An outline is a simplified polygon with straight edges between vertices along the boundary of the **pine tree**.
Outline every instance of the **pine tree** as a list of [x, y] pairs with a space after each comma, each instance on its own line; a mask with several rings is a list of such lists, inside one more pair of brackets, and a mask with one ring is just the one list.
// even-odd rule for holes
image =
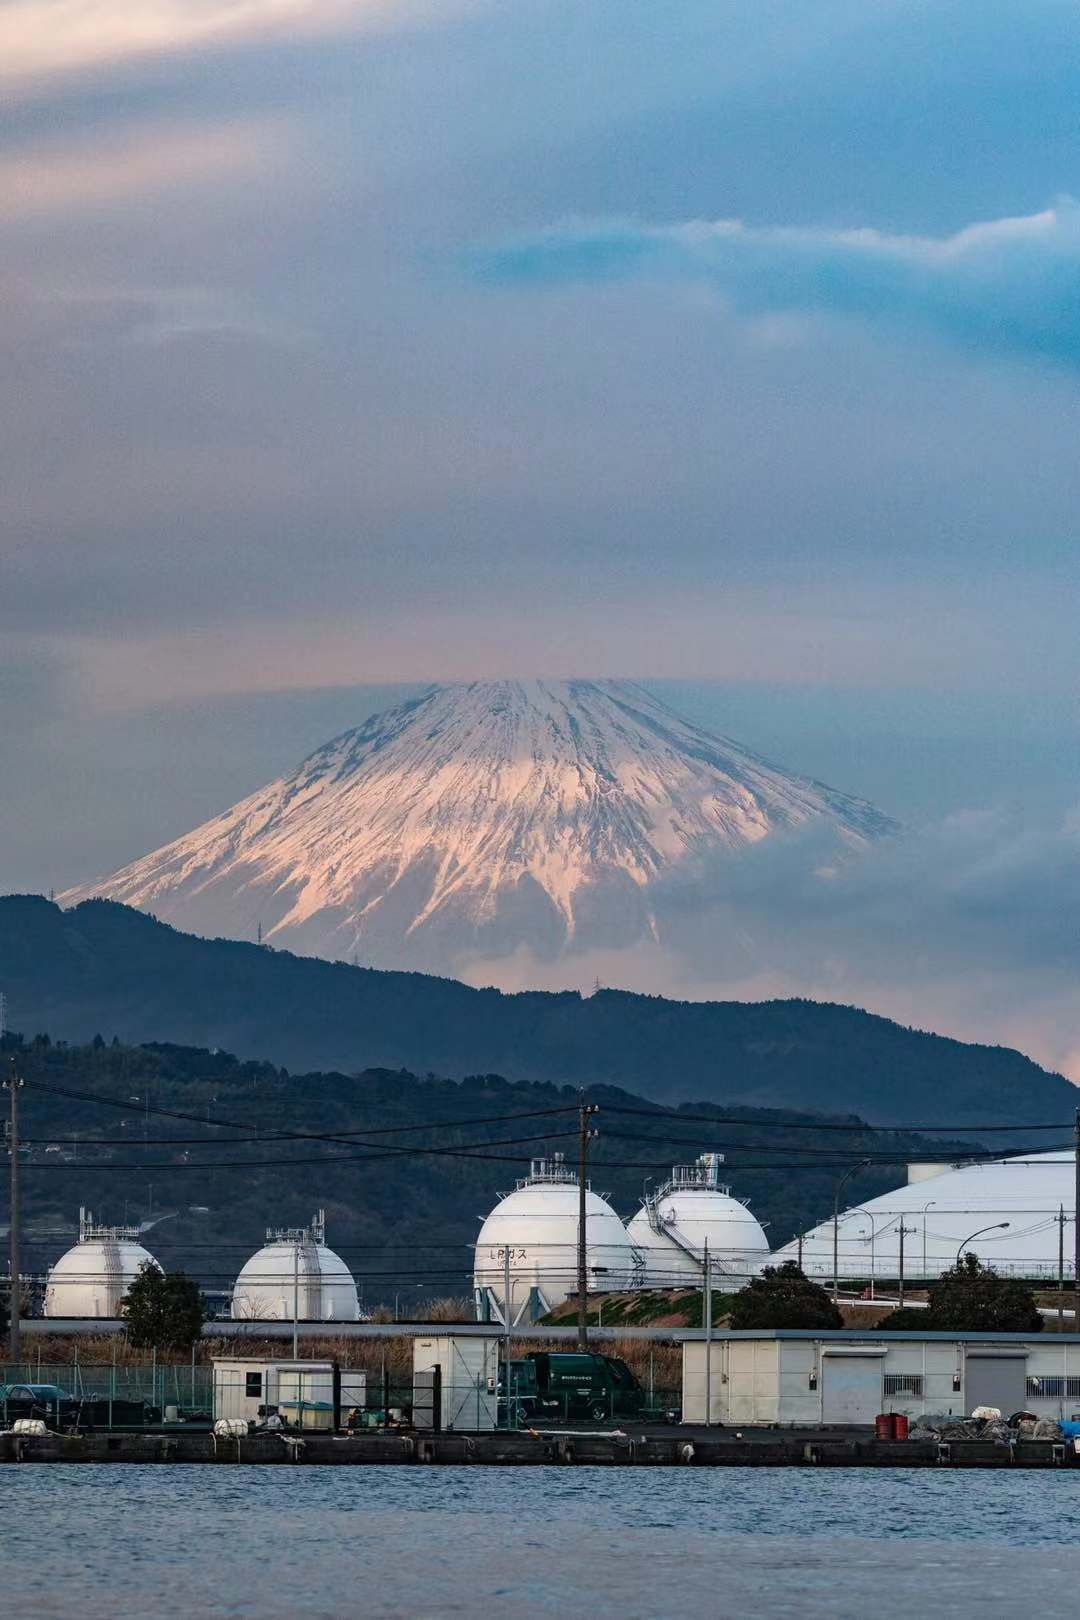
[[843, 1326], [842, 1316], [824, 1288], [808, 1279], [794, 1262], [789, 1261], [778, 1267], [767, 1267], [733, 1298], [727, 1325], [732, 1329], [839, 1328]]
[[121, 1303], [121, 1313], [127, 1318], [129, 1343], [135, 1346], [174, 1350], [189, 1350], [199, 1337], [206, 1314], [205, 1304], [196, 1282], [181, 1271], [163, 1273], [152, 1263], [146, 1262]]
[[883, 1328], [916, 1328], [927, 1331], [959, 1332], [1012, 1332], [1037, 1333], [1044, 1329], [1044, 1320], [1030, 1288], [1022, 1281], [1003, 1277], [981, 1263], [975, 1254], [969, 1252], [963, 1256], [959, 1264], [944, 1272], [930, 1288], [928, 1308], [916, 1311], [911, 1308], [893, 1313], [880, 1324]]

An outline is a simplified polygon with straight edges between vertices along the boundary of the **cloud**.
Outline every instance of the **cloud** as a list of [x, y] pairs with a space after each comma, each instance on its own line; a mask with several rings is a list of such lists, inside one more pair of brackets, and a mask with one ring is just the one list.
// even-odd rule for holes
[[78, 71], [111, 66], [134, 59], [168, 55], [219, 46], [252, 37], [266, 39], [378, 28], [396, 20], [417, 18], [432, 8], [407, 0], [8, 0], [0, 9], [0, 81], [41, 81]]
[[715, 288], [741, 313], [759, 318], [788, 313], [814, 313], [900, 327], [921, 326], [970, 347], [1043, 356], [1071, 366], [1080, 363], [1080, 302], [1075, 295], [1080, 269], [1080, 204], [1065, 198], [1038, 214], [985, 221], [946, 236], [897, 235], [868, 228], [846, 230], [752, 226], [735, 219], [653, 226], [620, 220], [565, 225], [477, 253], [472, 263], [481, 277], [504, 284], [541, 284], [640, 279], [693, 281]]
[[526, 954], [459, 965], [470, 982], [508, 988], [590, 988], [596, 979], [608, 985], [690, 999], [758, 999], [793, 995], [859, 1005], [907, 1024], [967, 1039], [1016, 1046], [1079, 1082], [1080, 941], [1074, 922], [1080, 895], [1080, 815], [1050, 821], [985, 811], [953, 814], [837, 867], [819, 834], [762, 844], [736, 861], [718, 861], [708, 872], [678, 879], [656, 895], [659, 944], [643, 942], [621, 951], [595, 950], [545, 963]]
[[184, 188], [224, 187], [283, 163], [286, 149], [283, 130], [269, 120], [225, 119], [202, 124], [142, 127], [137, 133], [85, 139], [76, 150], [69, 141], [60, 147], [44, 142], [0, 157], [0, 219], [30, 222], [62, 214], [66, 223], [80, 214], [96, 215], [134, 196], [152, 196]]

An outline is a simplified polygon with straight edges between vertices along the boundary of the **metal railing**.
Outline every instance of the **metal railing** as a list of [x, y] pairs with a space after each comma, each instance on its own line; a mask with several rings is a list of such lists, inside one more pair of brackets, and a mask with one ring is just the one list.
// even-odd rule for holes
[[[341, 1429], [363, 1432], [412, 1428], [414, 1392], [412, 1373], [391, 1375], [376, 1367], [365, 1369], [340, 1369], [340, 1404], [336, 1411], [330, 1397], [331, 1374], [320, 1372], [321, 1388], [263, 1384], [261, 1375], [199, 1363], [102, 1363], [38, 1360], [0, 1364], [0, 1426], [8, 1429], [16, 1418], [41, 1417], [52, 1431], [127, 1429], [175, 1424], [206, 1424], [220, 1415], [241, 1416], [255, 1427]], [[508, 1396], [501, 1364], [497, 1389], [488, 1379], [459, 1376], [445, 1393], [453, 1413], [452, 1426], [464, 1430], [494, 1427], [509, 1432], [553, 1426], [612, 1427], [631, 1422], [664, 1421], [681, 1410], [682, 1389], [658, 1387], [642, 1390], [640, 1404], [631, 1391], [598, 1388], [586, 1394], [570, 1389], [543, 1394], [512, 1371]]]
[[41, 1403], [58, 1427], [69, 1426], [62, 1420], [71, 1419], [73, 1425], [89, 1421], [100, 1427], [128, 1426], [139, 1421], [137, 1410], [156, 1414], [159, 1422], [167, 1408], [175, 1407], [178, 1413], [210, 1413], [213, 1401], [213, 1369], [203, 1364], [158, 1363], [156, 1359], [144, 1365], [36, 1361], [0, 1364], [0, 1415], [7, 1427], [10, 1415], [25, 1416], [26, 1397], [16, 1391], [51, 1389], [60, 1391], [63, 1396], [43, 1396]]

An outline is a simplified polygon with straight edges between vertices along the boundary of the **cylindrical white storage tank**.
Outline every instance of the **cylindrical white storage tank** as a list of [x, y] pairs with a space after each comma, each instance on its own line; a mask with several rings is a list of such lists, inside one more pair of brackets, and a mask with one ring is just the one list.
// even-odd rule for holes
[[644, 1286], [654, 1288], [703, 1285], [706, 1245], [713, 1288], [736, 1291], [758, 1272], [769, 1256], [768, 1240], [760, 1223], [719, 1179], [720, 1154], [704, 1154], [695, 1164], [674, 1167], [670, 1179], [649, 1195], [628, 1226], [628, 1235], [642, 1262], [641, 1280]]
[[[510, 1315], [511, 1322], [535, 1321], [577, 1292], [579, 1185], [577, 1177], [566, 1167], [562, 1154], [548, 1160], [533, 1160], [530, 1173], [493, 1209], [482, 1225], [475, 1248], [474, 1281], [478, 1319], [504, 1321], [506, 1257], [509, 1253]], [[634, 1255], [625, 1228], [611, 1205], [589, 1188], [586, 1192], [587, 1285], [590, 1292], [625, 1290], [634, 1283]]]
[[[1059, 1221], [1062, 1213], [1069, 1229], [1075, 1216], [1075, 1163], [1071, 1153], [1047, 1153], [956, 1166], [841, 1211], [835, 1233], [840, 1278], [893, 1280], [899, 1276], [900, 1231], [903, 1227], [905, 1278], [936, 1277], [954, 1265], [961, 1245], [1003, 1275], [1056, 1278], [1058, 1270]], [[834, 1223], [830, 1216], [799, 1240], [793, 1240], [772, 1254], [772, 1264], [801, 1260], [807, 1276], [829, 1279], [833, 1272]], [[1065, 1231], [1065, 1276], [1073, 1277], [1071, 1230]]]
[[304, 1321], [358, 1321], [360, 1316], [356, 1284], [344, 1261], [325, 1244], [325, 1212], [320, 1210], [308, 1228], [268, 1230], [266, 1244], [247, 1261], [237, 1277], [232, 1296], [231, 1315], [234, 1320], [276, 1321], [297, 1319]]
[[79, 1239], [47, 1273], [44, 1311], [45, 1317], [115, 1319], [121, 1316], [122, 1299], [147, 1263], [161, 1271], [158, 1261], [138, 1242], [140, 1230], [137, 1226], [108, 1227], [95, 1225], [91, 1211], [80, 1209]]

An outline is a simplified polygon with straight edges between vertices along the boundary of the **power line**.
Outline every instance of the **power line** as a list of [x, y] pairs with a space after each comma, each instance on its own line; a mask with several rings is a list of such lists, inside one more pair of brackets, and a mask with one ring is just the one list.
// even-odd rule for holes
[[823, 1121], [748, 1120], [731, 1115], [693, 1115], [675, 1109], [651, 1108], [630, 1108], [604, 1102], [603, 1109], [605, 1113], [632, 1115], [658, 1120], [669, 1118], [680, 1122], [730, 1125], [756, 1129], [801, 1130], [888, 1134], [908, 1134], [982, 1132], [1019, 1132], [1025, 1130], [1062, 1130], [1068, 1128], [1064, 1122], [1032, 1124], [981, 1124], [968, 1122], [962, 1125], [903, 1124], [875, 1125], [865, 1122], [856, 1123]]
[[[22, 1168], [35, 1174], [45, 1171], [152, 1171], [161, 1175], [176, 1172], [234, 1170], [316, 1165], [371, 1164], [414, 1156], [425, 1156], [522, 1165], [521, 1156], [459, 1149], [417, 1147], [390, 1153], [386, 1149], [369, 1154], [348, 1153], [278, 1159], [170, 1162], [166, 1161], [132, 1162], [105, 1160], [64, 1161], [57, 1163], [28, 1162]], [[852, 1158], [808, 1162], [783, 1160], [760, 1163], [726, 1161], [725, 1169], [733, 1173], [783, 1172], [788, 1174], [848, 1169]], [[639, 1161], [599, 1159], [594, 1164], [595, 1171], [638, 1170], [660, 1172], [670, 1168], [670, 1155], [664, 1158]], [[900, 1168], [914, 1161], [904, 1156], [873, 1161], [871, 1169]], [[995, 1160], [978, 1160], [1008, 1168], [1051, 1169], [1067, 1161], [1056, 1160], [1048, 1164], [1027, 1163], [1014, 1166]], [[550, 1135], [519, 1139], [522, 1144], [556, 1140]]]
[[[896, 1135], [909, 1134], [1018, 1133], [1022, 1131], [1067, 1130], [1066, 1122], [1013, 1124], [969, 1122], [961, 1124], [899, 1124], [877, 1125], [864, 1121], [794, 1120], [771, 1120], [747, 1119], [729, 1114], [691, 1114], [675, 1108], [633, 1108], [603, 1101], [602, 1113], [641, 1117], [656, 1121], [731, 1126], [757, 1130], [822, 1131], [860, 1134]], [[470, 1125], [575, 1113], [578, 1105], [569, 1103], [549, 1108], [459, 1120], [430, 1121], [400, 1126], [365, 1128], [365, 1135], [395, 1134], [430, 1129], [450, 1129]], [[53, 1094], [127, 1109], [131, 1101], [104, 1094], [54, 1086], [36, 1079], [26, 1082], [36, 1088]], [[144, 1110], [159, 1116], [204, 1123], [199, 1115], [173, 1109], [151, 1106]], [[280, 1132], [281, 1137], [335, 1140], [325, 1133], [303, 1132]], [[216, 1118], [212, 1123], [218, 1128], [245, 1130], [250, 1126]], [[199, 1083], [236, 1083], [236, 1076], [199, 1077]]]
[[[576, 1113], [577, 1105], [566, 1104], [556, 1107], [497, 1115], [459, 1121], [430, 1121], [395, 1127], [364, 1128], [364, 1134], [370, 1136], [420, 1130], [458, 1128], [464, 1125], [507, 1122], [517, 1119], [548, 1117]], [[54, 1086], [36, 1080], [28, 1082], [34, 1089], [73, 1100], [88, 1101], [129, 1111], [131, 1100], [99, 1093]], [[250, 1124], [220, 1119], [208, 1121], [195, 1113], [146, 1104], [143, 1112], [200, 1124], [211, 1124], [217, 1129], [250, 1130]], [[354, 1130], [334, 1133], [285, 1130], [275, 1133], [279, 1139], [327, 1141], [353, 1145], [348, 1138], [358, 1135]]]
[[[877, 1163], [938, 1163], [938, 1159], [906, 1153], [898, 1161], [896, 1149], [890, 1150], [852, 1149], [852, 1157]], [[708, 1145], [714, 1149], [748, 1153], [753, 1151], [770, 1152], [770, 1148], [764, 1145], [758, 1149], [755, 1144], [747, 1142], [727, 1142], [711, 1138]], [[607, 1140], [654, 1141], [656, 1136], [610, 1129], [603, 1134]], [[837, 1148], [803, 1147], [792, 1144], [787, 1151], [809, 1156], [835, 1156]], [[995, 1160], [1000, 1156], [990, 1149], [976, 1148], [964, 1152], [963, 1158], [967, 1162], [980, 1162], [984, 1159]], [[661, 1138], [664, 1143], [692, 1147], [705, 1147], [704, 1143], [685, 1138], [665, 1137]], [[1065, 1150], [1065, 1144], [1055, 1144], [1048, 1147], [1018, 1149], [1016, 1153]]]
[[571, 1130], [516, 1138], [505, 1138], [474, 1144], [465, 1144], [457, 1148], [422, 1146], [396, 1148], [378, 1147], [371, 1153], [355, 1152], [267, 1159], [156, 1161], [131, 1162], [108, 1160], [61, 1161], [56, 1163], [32, 1162], [23, 1167], [35, 1171], [84, 1171], [94, 1168], [109, 1170], [130, 1170], [164, 1172], [199, 1170], [240, 1170], [298, 1165], [328, 1165], [346, 1163], [366, 1164], [403, 1157], [424, 1156], [487, 1160], [520, 1164], [522, 1156], [477, 1152], [474, 1148], [545, 1143], [575, 1134]]

